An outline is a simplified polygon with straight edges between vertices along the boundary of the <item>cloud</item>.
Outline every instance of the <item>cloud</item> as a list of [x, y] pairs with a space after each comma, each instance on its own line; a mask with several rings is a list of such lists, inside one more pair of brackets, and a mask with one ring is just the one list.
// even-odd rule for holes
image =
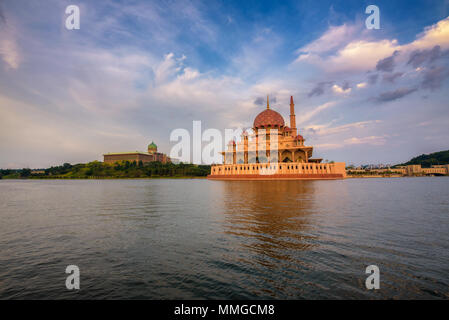
[[354, 40], [333, 54], [323, 55], [319, 52], [315, 53], [309, 53], [299, 56], [295, 62], [307, 62], [321, 67], [325, 67], [327, 72], [348, 72], [367, 71], [375, 68], [376, 62], [383, 58], [392, 54], [397, 49], [398, 45], [396, 40], [382, 40], [378, 41], [362, 40]]
[[331, 81], [326, 81], [324, 82], [320, 82], [316, 84], [314, 88], [308, 93], [308, 97], [318, 96], [323, 95], [327, 87], [329, 87], [334, 83]]
[[[267, 102], [267, 97], [258, 97], [254, 100], [254, 104], [260, 106], [266, 106]], [[276, 103], [277, 101], [277, 100], [276, 96], [272, 95], [269, 95], [269, 100], [270, 104], [272, 103]]]
[[313, 147], [316, 149], [321, 150], [327, 150], [338, 149], [344, 147], [344, 144], [338, 143], [325, 143], [321, 144], [317, 144]]
[[331, 101], [318, 106], [319, 107], [316, 107], [312, 110], [308, 112], [304, 113], [303, 113], [297, 117], [298, 119], [298, 123], [303, 123], [310, 120], [312, 118], [319, 113], [331, 107], [335, 106], [336, 103], [333, 101]]
[[306, 127], [305, 130], [313, 134], [320, 136], [331, 136], [345, 132], [349, 131], [349, 130], [353, 131], [355, 129], [364, 129], [375, 124], [381, 123], [381, 120], [369, 120], [367, 121], [360, 121], [333, 127], [331, 127], [332, 123], [324, 125], [311, 125]]
[[376, 69], [377, 71], [392, 72], [395, 66], [394, 59], [397, 54], [398, 56], [399, 51], [396, 50], [390, 57], [385, 58], [378, 61], [376, 65]]
[[[331, 140], [330, 142], [318, 143], [315, 144], [315, 149], [321, 150], [330, 150], [339, 149], [356, 145], [376, 145], [378, 146], [386, 144], [386, 134], [381, 136], [377, 135], [371, 135], [359, 137], [353, 135], [356, 134], [363, 134], [366, 130], [375, 129], [374, 125], [383, 122], [380, 120], [373, 120], [369, 121], [363, 121], [332, 127], [325, 125], [321, 125], [308, 127], [304, 130], [312, 135], [316, 139], [318, 138], [319, 142], [324, 136], [327, 141]], [[351, 134], [351, 136], [345, 138], [346, 134]]]
[[422, 33], [418, 35], [416, 40], [412, 44], [413, 47], [418, 49], [427, 48], [431, 48], [435, 46], [435, 45], [439, 45], [443, 48], [449, 48], [449, 17], [446, 18], [431, 26], [425, 28], [425, 29]]
[[417, 88], [400, 88], [395, 90], [382, 93], [378, 96], [375, 100], [379, 102], [386, 102], [393, 101], [399, 99], [416, 91], [417, 91]]
[[438, 66], [440, 67], [433, 67], [424, 71], [424, 74], [423, 79], [421, 84], [423, 88], [428, 89], [434, 90], [440, 88], [444, 80], [449, 77], [449, 70], [448, 68], [443, 66]]
[[367, 41], [361, 40], [359, 41], [351, 42], [334, 56], [330, 58], [331, 68], [336, 71], [358, 71], [369, 70], [373, 68], [376, 62], [373, 62], [393, 53], [397, 45], [397, 41], [395, 40]]
[[384, 136], [366, 136], [368, 137], [364, 137], [360, 138], [354, 137], [347, 139], [344, 140], [344, 144], [348, 145], [352, 145], [357, 144], [357, 145], [361, 144], [376, 145], [383, 145], [387, 142]]
[[164, 59], [155, 70], [155, 78], [156, 84], [161, 84], [168, 80], [179, 71], [174, 54], [175, 53], [169, 53], [165, 55]]
[[449, 51], [446, 51], [442, 53], [441, 48], [441, 46], [437, 45], [432, 48], [433, 49], [423, 50], [415, 50], [410, 53], [409, 59], [407, 63], [412, 65], [416, 68], [421, 66], [427, 63], [431, 63], [440, 58], [448, 55]]
[[5, 36], [4, 38], [0, 40], [0, 56], [1, 56], [3, 60], [9, 68], [16, 69], [19, 67], [20, 61], [20, 56], [19, 56], [17, 43], [15, 41], [12, 37]]
[[6, 65], [8, 69], [16, 69], [20, 66], [21, 58], [18, 46], [16, 39], [16, 32], [15, 28], [11, 23], [7, 23], [6, 19], [1, 7], [0, 8], [0, 28], [1, 32], [0, 41], [0, 56], [3, 61]]
[[345, 94], [350, 93], [352, 89], [348, 86], [348, 84], [343, 85], [343, 87], [341, 87], [336, 84], [335, 83], [332, 87], [332, 89], [335, 93], [340, 94]]
[[184, 69], [182, 74], [178, 75], [178, 79], [186, 80], [186, 81], [195, 79], [199, 77], [200, 76], [200, 72], [199, 71], [189, 67], [184, 68]]
[[349, 41], [357, 30], [356, 26], [344, 24], [340, 26], [331, 26], [321, 37], [305, 46], [297, 50], [297, 52], [299, 55], [297, 59], [298, 61], [302, 59], [301, 57], [305, 57], [311, 54], [324, 53], [331, 51], [340, 47]]
[[[352, 30], [354, 27], [343, 25], [339, 27], [330, 27], [320, 38], [297, 50], [298, 56], [294, 63], [307, 63], [321, 67], [325, 67], [326, 73], [367, 71], [375, 69], [379, 71], [392, 72], [395, 66], [395, 57], [399, 51], [409, 52], [419, 50], [427, 50], [439, 46], [442, 48], [449, 48], [449, 17], [448, 17], [429, 27], [425, 28], [423, 32], [416, 36], [416, 39], [408, 44], [400, 45], [396, 39], [386, 39], [374, 40], [369, 38], [369, 34], [365, 32], [342, 32], [347, 29]], [[332, 37], [335, 33], [335, 39], [328, 45], [324, 44]], [[419, 61], [418, 56], [414, 60]]]
[[[441, 87], [448, 76], [448, 69], [442, 59], [449, 57], [449, 42], [444, 37], [449, 34], [449, 17], [426, 28], [409, 43], [401, 44], [395, 39], [382, 39], [374, 40], [365, 32], [350, 33], [345, 37], [340, 37], [339, 44], [326, 47], [321, 41], [338, 28], [330, 27], [323, 36], [303, 47], [302, 55], [296, 62], [306, 63], [317, 66], [327, 66], [322, 69], [322, 78], [336, 78], [344, 76], [357, 83], [367, 83], [360, 86], [375, 85], [381, 74], [383, 82], [379, 84], [379, 89], [389, 84], [400, 83], [401, 87], [394, 89], [386, 89], [377, 94], [376, 98], [367, 100], [382, 102], [394, 101], [411, 94], [421, 88], [435, 90]], [[308, 93], [308, 98], [325, 94], [328, 87], [335, 93], [347, 98], [351, 90], [338, 83], [326, 81], [317, 82], [315, 87]], [[366, 82], [359, 79], [362, 72], [367, 74]], [[357, 95], [366, 94], [360, 91]], [[410, 70], [411, 65], [414, 69]]]
[[367, 85], [367, 83], [365, 82], [361, 82], [363, 83], [359, 83], [355, 86], [360, 89], [362, 88], [365, 88]]
[[357, 145], [368, 145], [381, 146], [386, 144], [386, 136], [379, 136], [372, 135], [372, 136], [361, 137], [361, 138], [357, 137], [353, 137], [345, 139], [341, 142], [337, 143], [331, 143], [317, 144], [315, 145], [315, 149], [321, 149], [326, 150], [339, 149], [350, 146]]
[[379, 75], [377, 74], [373, 74], [368, 76], [368, 80], [369, 84], [371, 84], [372, 85], [376, 83]]
[[2, 24], [6, 24], [6, 19], [2, 8], [0, 3], [0, 25]]
[[402, 72], [397, 72], [395, 73], [384, 74], [383, 77], [383, 81], [390, 82], [390, 83], [394, 83], [397, 78], [401, 77], [404, 73]]

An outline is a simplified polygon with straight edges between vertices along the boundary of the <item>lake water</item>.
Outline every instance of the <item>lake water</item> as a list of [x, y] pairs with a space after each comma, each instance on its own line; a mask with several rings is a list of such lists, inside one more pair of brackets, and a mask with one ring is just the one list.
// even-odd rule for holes
[[[331, 181], [237, 181], [175, 180], [0, 180], [0, 299], [57, 299], [272, 299], [360, 299], [403, 299], [408, 298], [449, 299], [449, 177], [432, 178], [354, 179]], [[80, 291], [68, 291], [65, 286], [65, 267], [74, 264], [80, 268], [81, 287]], [[365, 267], [373, 264], [380, 268], [380, 290], [367, 290], [365, 286]]]

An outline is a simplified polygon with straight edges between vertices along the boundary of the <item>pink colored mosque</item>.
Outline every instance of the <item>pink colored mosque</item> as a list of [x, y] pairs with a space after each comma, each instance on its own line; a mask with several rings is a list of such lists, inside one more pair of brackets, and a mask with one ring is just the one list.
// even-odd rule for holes
[[305, 139], [300, 135], [296, 126], [296, 121], [293, 98], [290, 98], [290, 127], [285, 125], [283, 117], [277, 112], [270, 108], [267, 96], [267, 108], [256, 116], [251, 133], [244, 131], [240, 141], [233, 140], [228, 143], [226, 151], [222, 152], [224, 164], [212, 165], [208, 179], [219, 180], [295, 180], [318, 179], [342, 179], [346, 177], [345, 162], [331, 163], [322, 163], [322, 158], [312, 158], [313, 146], [305, 146]]

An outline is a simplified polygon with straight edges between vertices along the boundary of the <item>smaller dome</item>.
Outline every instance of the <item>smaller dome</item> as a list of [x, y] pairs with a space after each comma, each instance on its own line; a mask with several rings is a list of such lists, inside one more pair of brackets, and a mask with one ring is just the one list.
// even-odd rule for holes
[[148, 149], [155, 149], [156, 151], [157, 147], [157, 146], [152, 140], [151, 144], [148, 145]]
[[301, 135], [297, 135], [295, 138], [295, 140], [304, 140], [303, 136]]

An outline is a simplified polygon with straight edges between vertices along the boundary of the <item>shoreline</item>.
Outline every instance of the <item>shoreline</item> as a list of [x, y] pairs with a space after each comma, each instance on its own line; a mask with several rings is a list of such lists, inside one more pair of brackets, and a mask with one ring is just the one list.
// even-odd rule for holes
[[365, 175], [363, 176], [347, 176], [346, 179], [368, 178], [410, 178], [429, 177], [447, 177], [447, 175], [437, 175], [433, 176], [429, 175], [413, 176], [397, 175], [391, 176], [373, 175]]
[[48, 177], [42, 178], [44, 177], [22, 178], [4, 178], [0, 179], [1, 180], [146, 180], [169, 179], [205, 179], [208, 177], [201, 177], [203, 176], [195, 177], [186, 176], [178, 177], [174, 177], [167, 176], [169, 177], [141, 177], [143, 178], [135, 177], [137, 178], [131, 177], [91, 177], [81, 178], [75, 177], [77, 178], [71, 177]]
[[[184, 180], [198, 179], [222, 181], [226, 180], [243, 181], [246, 179], [210, 179], [206, 176], [193, 177], [187, 176], [180, 177], [144, 177], [140, 178], [126, 177], [93, 177], [83, 178], [61, 177], [29, 178], [4, 178], [0, 179], [0, 180], [157, 180], [161, 179]], [[409, 178], [432, 177], [446, 177], [444, 176], [381, 176], [368, 176], [347, 176], [341, 179], [270, 179], [271, 181], [294, 180], [300, 181], [303, 180], [335, 180], [358, 179], [388, 178]], [[249, 179], [255, 181], [267, 181], [262, 179]]]

